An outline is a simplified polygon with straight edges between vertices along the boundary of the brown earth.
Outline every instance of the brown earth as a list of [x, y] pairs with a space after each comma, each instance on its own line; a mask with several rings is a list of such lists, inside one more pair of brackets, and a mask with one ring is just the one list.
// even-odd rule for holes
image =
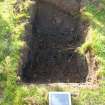
[[[26, 82], [45, 83], [53, 83], [62, 82], [66, 83], [75, 82], [77, 83], [86, 82], [89, 70], [88, 67], [88, 63], [85, 57], [86, 56], [79, 55], [76, 51], [77, 48], [83, 43], [86, 36], [87, 28], [88, 27], [87, 22], [81, 19], [81, 16], [80, 9], [76, 10], [76, 14], [69, 13], [64, 11], [65, 10], [59, 9], [62, 8], [54, 4], [47, 2], [50, 0], [45, 0], [45, 2], [40, 0], [32, 7], [31, 12], [30, 25], [27, 26], [26, 29], [25, 41], [27, 42], [27, 47], [23, 49], [22, 56], [22, 67], [21, 74], [22, 80]], [[71, 8], [78, 5], [77, 9], [79, 6], [80, 8], [80, 2], [75, 0], [76, 4], [74, 3]], [[68, 11], [73, 11], [73, 8]]]

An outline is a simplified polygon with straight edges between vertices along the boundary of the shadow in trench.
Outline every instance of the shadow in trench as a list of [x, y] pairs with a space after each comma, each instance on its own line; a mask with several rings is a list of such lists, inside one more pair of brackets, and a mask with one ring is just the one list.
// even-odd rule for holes
[[[86, 22], [81, 19], [81, 15], [79, 9], [76, 14], [73, 14], [67, 13], [61, 10], [56, 6], [46, 2], [40, 2], [40, 1], [36, 3], [36, 8], [33, 9], [34, 15], [32, 13], [31, 20], [32, 30], [28, 29], [29, 27], [28, 25], [25, 32], [30, 33], [25, 35], [25, 39], [27, 43], [29, 49], [28, 51], [24, 50], [23, 52], [23, 56], [26, 56], [22, 58], [23, 62], [21, 73], [21, 77], [24, 82], [44, 83], [55, 83], [59, 82], [70, 83], [76, 82], [75, 83], [85, 82], [88, 74], [88, 66], [85, 57], [80, 55], [76, 52], [77, 47], [78, 47], [84, 42], [87, 28], [88, 27], [87, 22]], [[31, 36], [30, 34], [31, 32], [32, 34]]]

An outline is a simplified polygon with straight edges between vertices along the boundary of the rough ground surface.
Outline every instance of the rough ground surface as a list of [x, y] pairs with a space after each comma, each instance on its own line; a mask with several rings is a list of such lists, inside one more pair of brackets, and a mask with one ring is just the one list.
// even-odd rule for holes
[[72, 14], [77, 13], [80, 8], [80, 6], [81, 0], [37, 0], [35, 1], [46, 2], [53, 4], [54, 5], [63, 11], [67, 13], [71, 13]]
[[[78, 11], [75, 15], [68, 13], [66, 13], [58, 7], [47, 2], [37, 2], [36, 7], [33, 12], [35, 12], [33, 17], [32, 18], [32, 36], [27, 36], [27, 43], [29, 47], [29, 51], [27, 52], [25, 56], [27, 56], [24, 62], [22, 69], [22, 79], [26, 82], [46, 83], [61, 82], [66, 82], [64, 83], [73, 82], [85, 82], [88, 74], [88, 68], [87, 63], [85, 57], [81, 56], [77, 53], [75, 51], [77, 47], [79, 47], [82, 42], [83, 42], [86, 25], [82, 21], [80, 17], [80, 12], [78, 8]], [[80, 3], [78, 1], [78, 6], [79, 8]]]

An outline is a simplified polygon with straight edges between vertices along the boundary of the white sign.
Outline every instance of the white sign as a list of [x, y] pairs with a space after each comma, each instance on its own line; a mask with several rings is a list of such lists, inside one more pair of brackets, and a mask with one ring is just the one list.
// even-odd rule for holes
[[49, 105], [72, 105], [71, 102], [71, 94], [68, 92], [49, 92]]

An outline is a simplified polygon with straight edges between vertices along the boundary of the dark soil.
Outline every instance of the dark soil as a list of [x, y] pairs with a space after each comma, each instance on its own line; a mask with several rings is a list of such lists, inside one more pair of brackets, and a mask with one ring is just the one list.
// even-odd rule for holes
[[29, 50], [26, 56], [27, 56], [27, 60], [25, 62], [22, 67], [22, 71], [21, 76], [22, 76], [22, 80], [26, 82], [45, 83], [63, 82], [67, 83], [74, 82], [78, 83], [79, 82], [85, 82], [88, 74], [88, 66], [86, 60], [84, 56], [81, 56], [75, 51], [77, 47], [79, 47], [83, 42], [85, 36], [86, 26], [85, 22], [82, 21], [80, 17], [80, 12], [78, 9], [78, 13], [74, 14], [75, 15], [67, 13], [66, 13], [55, 6], [49, 3], [45, 2], [37, 2], [37, 7], [33, 12], [37, 11], [36, 12], [34, 16], [31, 24], [32, 24], [32, 36], [27, 35], [27, 41], [26, 41], [29, 47]]

